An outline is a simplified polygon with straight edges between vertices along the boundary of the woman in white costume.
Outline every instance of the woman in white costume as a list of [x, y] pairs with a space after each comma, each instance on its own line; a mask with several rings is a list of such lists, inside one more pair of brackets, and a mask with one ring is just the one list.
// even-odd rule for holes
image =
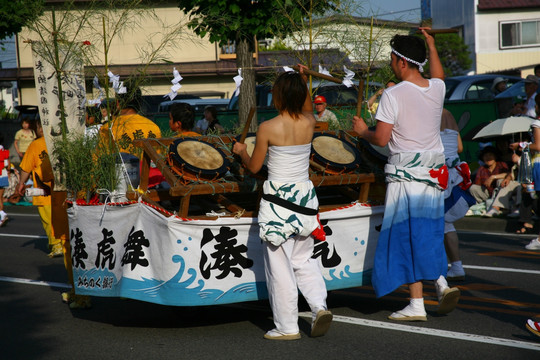
[[302, 292], [313, 313], [311, 337], [323, 336], [328, 329], [332, 320], [332, 314], [327, 309], [326, 303], [327, 291], [318, 261], [312, 258], [314, 243], [312, 232], [320, 227], [317, 217], [318, 201], [313, 184], [309, 179], [309, 159], [316, 120], [313, 114], [313, 107], [306, 84], [306, 76], [303, 72], [304, 67], [300, 65], [300, 73], [288, 72], [281, 74], [276, 80], [272, 89], [274, 105], [279, 112], [278, 116], [261, 124], [256, 136], [256, 143], [251, 158], [247, 153], [246, 144], [234, 143], [233, 152], [241, 157], [242, 161], [250, 172], [257, 173], [261, 168], [268, 152], [268, 177], [263, 186], [264, 194], [260, 204], [258, 219], [264, 247], [265, 272], [268, 292], [275, 328], [267, 332], [263, 337], [273, 340], [294, 340], [300, 338], [298, 322], [298, 289]]

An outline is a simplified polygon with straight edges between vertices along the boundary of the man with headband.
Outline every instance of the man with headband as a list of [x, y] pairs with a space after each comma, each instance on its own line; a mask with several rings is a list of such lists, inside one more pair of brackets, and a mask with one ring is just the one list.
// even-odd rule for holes
[[[355, 116], [353, 122], [353, 130], [372, 144], [383, 147], [388, 144], [390, 154], [385, 170], [387, 186], [383, 223], [380, 232], [374, 262], [372, 281], [377, 297], [384, 296], [405, 283], [409, 286], [410, 302], [405, 308], [390, 315], [388, 319], [404, 321], [427, 321], [423, 297], [423, 280], [436, 280], [447, 274], [447, 263], [443, 240], [444, 236], [444, 205], [443, 192], [447, 185], [448, 177], [440, 134], [440, 125], [445, 93], [444, 72], [435, 45], [434, 39], [424, 28], [420, 28], [428, 47], [430, 64], [431, 79], [423, 78], [422, 71], [427, 62], [426, 45], [421, 37], [395, 35], [390, 43], [392, 48], [390, 66], [400, 83], [384, 91], [376, 114], [377, 124], [375, 130], [369, 130], [363, 119]], [[446, 286], [436, 286], [440, 303], [439, 313], [447, 313], [454, 309], [459, 299], [458, 288], [450, 289]]]

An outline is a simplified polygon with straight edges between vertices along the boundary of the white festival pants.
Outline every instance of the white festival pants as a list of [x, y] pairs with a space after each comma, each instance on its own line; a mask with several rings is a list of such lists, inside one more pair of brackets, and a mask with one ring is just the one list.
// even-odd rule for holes
[[299, 332], [298, 319], [298, 289], [302, 293], [313, 313], [323, 309], [327, 309], [326, 304], [327, 291], [318, 260], [312, 259], [314, 244], [312, 236], [297, 236], [287, 240], [279, 246], [275, 246], [268, 242], [264, 241], [264, 250], [265, 272], [270, 304], [276, 329], [283, 333], [290, 334], [295, 334]]

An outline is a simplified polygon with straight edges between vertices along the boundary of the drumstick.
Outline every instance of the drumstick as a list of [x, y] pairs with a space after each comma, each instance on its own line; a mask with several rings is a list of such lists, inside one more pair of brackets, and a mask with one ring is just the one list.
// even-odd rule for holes
[[[432, 35], [450, 33], [456, 33], [460, 31], [457, 29], [447, 28], [449, 29], [435, 29], [425, 30], [428, 34]], [[417, 29], [416, 34], [422, 34], [421, 30], [418, 30]]]
[[256, 107], [252, 107], [249, 112], [248, 117], [245, 124], [242, 134], [239, 140], [240, 143], [244, 143], [245, 140], [249, 131], [250, 126], [251, 122], [256, 110]]
[[[323, 79], [334, 82], [340, 84], [342, 83], [342, 80], [339, 79], [328, 75], [313, 71], [308, 69], [304, 69], [303, 72], [304, 74], [309, 75]], [[295, 66], [292, 67], [294, 70], [299, 71], [299, 67], [295, 65]]]
[[360, 78], [359, 86], [358, 91], [358, 95], [356, 115], [359, 117], [361, 117], [361, 113], [363, 101], [364, 79], [363, 81], [363, 78]]

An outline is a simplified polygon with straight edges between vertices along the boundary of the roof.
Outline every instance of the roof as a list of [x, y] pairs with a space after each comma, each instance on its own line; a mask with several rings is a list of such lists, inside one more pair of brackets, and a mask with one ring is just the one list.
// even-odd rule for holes
[[506, 9], [525, 8], [529, 8], [540, 7], [540, 0], [478, 0], [478, 10], [493, 10]]

